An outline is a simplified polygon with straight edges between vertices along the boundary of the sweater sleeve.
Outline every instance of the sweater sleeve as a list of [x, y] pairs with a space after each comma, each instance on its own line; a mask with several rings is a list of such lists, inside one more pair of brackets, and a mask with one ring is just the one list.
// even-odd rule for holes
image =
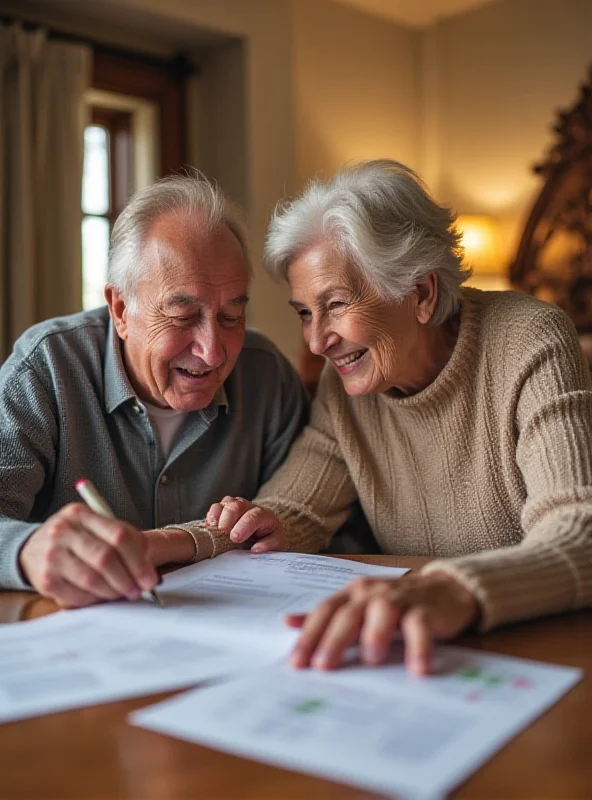
[[481, 606], [481, 625], [484, 630], [512, 621], [579, 608], [592, 604], [592, 395], [588, 365], [584, 360], [575, 331], [567, 317], [557, 310], [550, 308], [539, 314], [524, 337], [532, 342], [540, 342], [533, 357], [516, 373], [513, 390], [508, 393], [513, 412], [516, 435], [516, 465], [523, 479], [526, 495], [521, 517], [524, 536], [520, 544], [468, 556], [431, 562], [422, 572], [443, 571], [455, 578], [474, 594]]
[[32, 589], [19, 568], [19, 554], [26, 541], [40, 527], [40, 521], [32, 518], [36, 496], [53, 477], [56, 449], [58, 445], [57, 423], [54, 410], [46, 389], [33, 369], [25, 362], [17, 364], [17, 358], [10, 358], [0, 372], [0, 589]]
[[334, 432], [329, 409], [340, 413], [339, 388], [335, 382], [335, 377], [327, 368], [322, 375], [317, 394], [312, 405], [310, 422], [293, 445], [285, 462], [267, 483], [262, 486], [254, 502], [271, 510], [282, 520], [287, 530], [289, 550], [301, 552], [317, 552], [327, 546], [334, 532], [345, 522], [357, 497], [357, 493]]

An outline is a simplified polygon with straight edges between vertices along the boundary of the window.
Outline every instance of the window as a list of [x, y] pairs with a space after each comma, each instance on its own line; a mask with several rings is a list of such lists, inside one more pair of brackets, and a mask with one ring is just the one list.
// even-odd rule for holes
[[152, 183], [158, 176], [182, 168], [184, 161], [184, 117], [183, 82], [190, 69], [183, 59], [162, 62], [141, 56], [130, 56], [97, 48], [94, 53], [93, 86], [86, 97], [90, 123], [85, 129], [82, 198], [82, 244], [83, 308], [88, 309], [103, 305], [109, 242], [112, 226], [133, 192]]
[[82, 195], [83, 309], [89, 309], [104, 304], [103, 294], [106, 275], [109, 241], [112, 226], [134, 189], [132, 173], [132, 113], [117, 109], [94, 106], [92, 110], [92, 123], [86, 127], [84, 141], [84, 161]]

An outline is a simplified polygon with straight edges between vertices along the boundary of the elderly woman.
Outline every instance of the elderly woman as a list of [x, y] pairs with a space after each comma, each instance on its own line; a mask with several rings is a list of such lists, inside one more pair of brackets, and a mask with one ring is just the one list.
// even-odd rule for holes
[[253, 502], [228, 497], [211, 508], [208, 517], [237, 544], [257, 536], [252, 552], [283, 550], [315, 552], [325, 547], [358, 498], [383, 552], [434, 558], [418, 575], [358, 580], [304, 618], [292, 617], [288, 622], [304, 627], [291, 661], [297, 666], [335, 667], [347, 647], [359, 640], [363, 659], [372, 664], [385, 660], [392, 637], [399, 629], [405, 640], [407, 666], [416, 674], [428, 673], [433, 640], [451, 638], [473, 625], [487, 630], [504, 623], [580, 607], [592, 603], [592, 394], [589, 373], [572, 324], [560, 310], [521, 293], [483, 292], [461, 287], [467, 277], [450, 211], [436, 204], [412, 170], [392, 161], [373, 161], [342, 171], [326, 184], [314, 182], [302, 196], [275, 213], [266, 242], [270, 273], [286, 280], [310, 350], [327, 359], [308, 426], [281, 467]]

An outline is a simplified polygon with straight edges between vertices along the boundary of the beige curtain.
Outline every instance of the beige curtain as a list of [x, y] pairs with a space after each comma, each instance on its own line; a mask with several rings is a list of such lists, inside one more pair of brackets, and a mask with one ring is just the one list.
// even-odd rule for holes
[[81, 192], [85, 111], [83, 95], [90, 83], [91, 51], [85, 46], [49, 40], [43, 31], [27, 32], [17, 25], [0, 26], [0, 364], [9, 353], [15, 339], [30, 325], [46, 318], [78, 311], [81, 307]]

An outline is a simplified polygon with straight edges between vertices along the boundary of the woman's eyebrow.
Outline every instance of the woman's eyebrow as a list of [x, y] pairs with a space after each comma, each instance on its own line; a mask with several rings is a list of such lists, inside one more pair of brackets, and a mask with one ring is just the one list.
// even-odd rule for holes
[[[335, 286], [326, 289], [315, 298], [314, 303], [317, 307], [321, 306], [325, 303], [336, 293], [346, 291], [345, 287]], [[306, 305], [296, 300], [290, 298], [289, 304], [296, 309], [300, 309], [306, 307]]]

